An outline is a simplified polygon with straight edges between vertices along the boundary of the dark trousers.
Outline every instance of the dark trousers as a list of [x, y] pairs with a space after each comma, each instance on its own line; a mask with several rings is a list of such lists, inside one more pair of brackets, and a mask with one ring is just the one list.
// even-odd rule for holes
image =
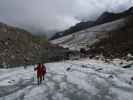
[[37, 76], [38, 85], [40, 85], [42, 82], [42, 76]]

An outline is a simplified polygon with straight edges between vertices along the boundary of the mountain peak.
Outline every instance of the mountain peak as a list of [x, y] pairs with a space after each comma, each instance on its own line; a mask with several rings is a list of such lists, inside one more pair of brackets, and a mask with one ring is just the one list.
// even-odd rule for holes
[[133, 7], [131, 7], [131, 8], [123, 12], [119, 13], [108, 12], [104, 12], [96, 21], [97, 24], [100, 24], [112, 21], [123, 18], [125, 17], [133, 14]]

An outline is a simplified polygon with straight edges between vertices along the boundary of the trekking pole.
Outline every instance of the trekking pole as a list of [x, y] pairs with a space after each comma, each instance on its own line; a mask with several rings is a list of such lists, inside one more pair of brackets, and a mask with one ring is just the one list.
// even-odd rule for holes
[[[35, 81], [35, 76], [36, 76], [34, 71], [33, 76], [33, 84]], [[34, 68], [35, 70], [35, 66], [34, 64]]]

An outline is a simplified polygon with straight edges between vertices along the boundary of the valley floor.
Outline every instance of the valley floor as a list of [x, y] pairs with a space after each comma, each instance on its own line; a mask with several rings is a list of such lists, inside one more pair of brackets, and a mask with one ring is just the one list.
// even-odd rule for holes
[[40, 86], [37, 85], [35, 72], [34, 71], [34, 66], [30, 66], [29, 65], [27, 69], [22, 68], [24, 67], [9, 69], [0, 69], [0, 100], [133, 100], [133, 81], [131, 81], [131, 77], [133, 76], [133, 68], [127, 69], [122, 68], [117, 62], [107, 64], [99, 60], [95, 60], [83, 59], [82, 60], [72, 61], [66, 61], [62, 62], [50, 63], [46, 64], [47, 69], [47, 73], [45, 77], [45, 79]]

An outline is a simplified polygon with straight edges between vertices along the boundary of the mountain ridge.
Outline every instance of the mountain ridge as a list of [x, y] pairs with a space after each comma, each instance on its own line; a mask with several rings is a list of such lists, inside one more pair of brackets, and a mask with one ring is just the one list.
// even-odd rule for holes
[[115, 20], [123, 18], [129, 15], [133, 14], [133, 7], [131, 7], [131, 8], [123, 12], [119, 13], [103, 12], [105, 13], [101, 14], [102, 15], [98, 17], [96, 21], [89, 21], [77, 23], [75, 26], [73, 26], [66, 30], [61, 32], [57, 32], [51, 39], [52, 40], [57, 39], [57, 38], [65, 36], [76, 32], [81, 31], [88, 28], [96, 26], [102, 24], [109, 22], [115, 21]]
[[[51, 41], [51, 43], [56, 44], [57, 44], [66, 48], [73, 49], [71, 50], [76, 50], [80, 51], [83, 48], [87, 50], [87, 54], [90, 55], [103, 55], [104, 57], [111, 58], [123, 58], [127, 56], [128, 54], [129, 53], [133, 55], [133, 51], [132, 53], [133, 47], [133, 34], [132, 36], [133, 30], [133, 15], [132, 13], [129, 15], [123, 15], [126, 17], [123, 17], [114, 21], [110, 22], [109, 22], [92, 27], [84, 30], [73, 33], [57, 39]], [[132, 7], [130, 11], [133, 11]]]

